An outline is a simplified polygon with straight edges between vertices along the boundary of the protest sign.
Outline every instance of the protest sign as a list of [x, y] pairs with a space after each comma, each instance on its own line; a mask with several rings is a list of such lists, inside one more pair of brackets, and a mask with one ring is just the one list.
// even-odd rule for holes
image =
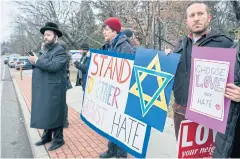
[[213, 131], [213, 130], [188, 120], [181, 122], [180, 129], [178, 139], [178, 158], [211, 158], [213, 154], [213, 152], [215, 148], [214, 144], [216, 135], [216, 131]]
[[130, 88], [127, 105], [125, 113], [137, 119], [146, 123], [160, 131], [163, 131], [165, 124], [169, 104], [172, 91], [172, 87], [174, 82], [173, 78], [177, 67], [180, 55], [178, 54], [172, 53], [168, 55], [161, 51], [150, 49], [137, 48], [137, 53], [135, 59], [133, 73], [131, 80]]
[[78, 60], [79, 61], [81, 59], [82, 55], [80, 54], [80, 50], [71, 50], [69, 51], [72, 56], [72, 60], [73, 62]]
[[225, 88], [228, 76], [229, 68], [230, 63], [222, 61], [206, 60], [194, 58], [194, 66], [192, 92], [192, 96], [190, 100], [190, 110], [193, 111], [197, 112], [216, 119], [222, 121], [223, 121], [224, 113], [224, 96]]
[[230, 103], [230, 100], [224, 97], [225, 88], [227, 83], [233, 83], [234, 69], [236, 54], [236, 49], [217, 48], [197, 47], [193, 47], [192, 55], [191, 70], [190, 82], [189, 93], [188, 104], [186, 112], [186, 118], [193, 121], [213, 129], [222, 133], [225, 132], [228, 115]]
[[97, 50], [91, 50], [91, 59], [89, 67], [87, 85], [85, 91], [83, 106], [81, 114], [82, 119], [93, 129], [103, 136], [107, 138], [116, 144], [120, 146], [126, 150], [130, 153], [137, 157], [145, 157], [149, 138], [150, 134], [150, 128], [147, 124], [132, 117], [124, 113], [127, 101], [129, 88], [134, 60], [134, 55], [126, 54], [121, 54], [112, 52], [108, 52]]
[[171, 54], [167, 56], [162, 52], [154, 50], [138, 48], [135, 55], [104, 51], [90, 49], [91, 57], [89, 65], [88, 76], [85, 89], [83, 106], [81, 114], [81, 117], [84, 122], [94, 130], [100, 134], [124, 149], [131, 154], [139, 158], [143, 158], [146, 156], [148, 141], [149, 141], [151, 126], [152, 126], [162, 131], [164, 127], [167, 115], [167, 109], [170, 99], [172, 89], [173, 79], [180, 55], [175, 54]]

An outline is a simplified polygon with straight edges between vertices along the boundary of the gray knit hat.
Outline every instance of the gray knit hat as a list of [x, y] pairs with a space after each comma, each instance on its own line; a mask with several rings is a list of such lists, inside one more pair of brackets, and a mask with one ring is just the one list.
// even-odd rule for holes
[[89, 44], [88, 44], [84, 42], [80, 45], [80, 50], [84, 50], [88, 51], [89, 49]]
[[133, 36], [133, 32], [129, 29], [125, 29], [124, 31], [123, 29], [123, 33], [129, 38], [131, 38]]

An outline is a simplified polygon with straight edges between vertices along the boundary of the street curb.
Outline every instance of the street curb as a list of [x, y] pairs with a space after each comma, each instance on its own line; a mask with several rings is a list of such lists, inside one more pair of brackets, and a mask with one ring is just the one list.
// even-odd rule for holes
[[9, 69], [12, 78], [15, 89], [19, 103], [20, 103], [22, 114], [23, 114], [25, 127], [27, 131], [27, 133], [29, 140], [33, 155], [34, 158], [50, 158], [46, 149], [45, 146], [37, 146], [33, 144], [40, 140], [41, 140], [40, 134], [39, 133], [37, 129], [30, 128], [30, 113], [28, 109], [23, 96], [20, 89], [19, 88], [17, 84], [16, 79], [12, 77], [12, 74], [10, 70]]

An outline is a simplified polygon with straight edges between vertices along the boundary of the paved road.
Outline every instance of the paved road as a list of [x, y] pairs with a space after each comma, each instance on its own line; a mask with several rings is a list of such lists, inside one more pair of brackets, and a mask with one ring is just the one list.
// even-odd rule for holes
[[1, 86], [0, 90], [1, 94], [1, 158], [33, 158], [33, 157], [26, 130], [25, 127], [22, 113], [21, 112], [20, 106], [16, 95], [13, 83], [11, 79], [10, 73], [7, 65], [4, 65], [3, 60], [4, 57], [1, 57]]

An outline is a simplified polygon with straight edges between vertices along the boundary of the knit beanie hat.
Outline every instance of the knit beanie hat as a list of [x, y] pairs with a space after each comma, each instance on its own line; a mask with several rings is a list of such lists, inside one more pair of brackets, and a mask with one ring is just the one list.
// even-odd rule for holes
[[107, 19], [103, 22], [111, 28], [118, 33], [120, 32], [121, 28], [121, 23], [119, 19], [115, 17], [111, 17]]
[[125, 29], [124, 31], [123, 29], [123, 33], [129, 38], [131, 38], [133, 36], [133, 32], [129, 29]]
[[84, 50], [88, 51], [89, 49], [89, 45], [88, 44], [84, 42], [84, 44], [83, 42], [80, 46], [80, 50]]

